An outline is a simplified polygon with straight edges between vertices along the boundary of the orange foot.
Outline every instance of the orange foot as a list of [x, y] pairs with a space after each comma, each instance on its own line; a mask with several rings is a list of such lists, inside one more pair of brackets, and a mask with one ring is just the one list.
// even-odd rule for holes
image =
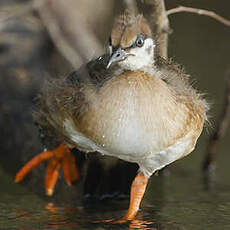
[[59, 168], [62, 167], [63, 174], [66, 181], [69, 186], [71, 186], [73, 181], [77, 180], [79, 177], [79, 173], [77, 168], [76, 168], [74, 155], [70, 151], [69, 147], [64, 144], [60, 144], [58, 147], [50, 151], [46, 151], [42, 152], [34, 157], [21, 168], [16, 175], [15, 180], [15, 182], [19, 182], [32, 170], [43, 162], [47, 160], [49, 161], [49, 163], [46, 171], [45, 180], [45, 184], [46, 194], [50, 196], [53, 194], [53, 190], [58, 178], [59, 172]]

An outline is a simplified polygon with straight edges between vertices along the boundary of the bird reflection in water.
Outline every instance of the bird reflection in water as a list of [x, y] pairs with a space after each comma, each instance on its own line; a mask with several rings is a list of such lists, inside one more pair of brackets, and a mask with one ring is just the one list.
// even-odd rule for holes
[[69, 215], [74, 213], [77, 211], [70, 207], [66, 207], [63, 209], [57, 206], [53, 203], [52, 202], [48, 202], [45, 206], [45, 210], [48, 212], [47, 219], [48, 217], [48, 222], [46, 227], [56, 229], [63, 229], [63, 228], [67, 229], [79, 226], [79, 223], [75, 221], [72, 221], [69, 217]]
[[154, 222], [148, 221], [141, 220], [143, 219], [139, 217], [138, 219], [135, 219], [130, 222], [129, 226], [130, 230], [140, 229], [145, 230], [156, 230], [156, 229], [152, 227], [153, 223]]
[[[73, 220], [70, 219], [72, 218], [66, 219], [66, 223], [64, 220], [60, 220], [60, 216], [76, 214], [76, 210], [71, 207], [66, 207], [63, 209], [63, 213], [60, 213], [60, 209], [60, 208], [53, 203], [52, 202], [48, 202], [45, 206], [45, 210], [49, 213], [48, 217], [50, 222], [48, 223], [48, 227], [57, 228], [63, 227], [67, 228], [79, 226], [81, 222], [77, 222], [76, 218]], [[142, 220], [143, 217], [140, 213], [135, 219], [128, 222], [129, 229], [132, 230], [138, 229], [145, 230], [156, 230], [156, 228], [153, 228], [153, 222], [151, 221]], [[113, 222], [114, 221], [108, 220], [101, 221], [84, 220], [87, 222], [91, 224], [92, 223], [103, 224], [113, 224]], [[121, 224], [127, 225], [127, 222], [122, 223], [121, 221]], [[81, 225], [85, 225], [87, 223], [81, 223]], [[114, 223], [118, 224], [115, 220]], [[59, 213], [57, 216], [58, 211]]]
[[73, 222], [71, 219], [71, 214], [76, 213], [76, 210], [70, 207], [65, 207], [64, 209], [57, 206], [53, 203], [49, 202], [45, 204], [44, 210], [45, 212], [40, 211], [39, 213], [34, 213], [29, 211], [23, 210], [18, 209], [14, 210], [13, 214], [16, 218], [18, 224], [20, 221], [23, 226], [22, 229], [24, 229], [24, 226], [31, 225], [32, 226], [37, 225], [41, 226], [45, 229], [68, 229], [79, 226], [79, 224], [76, 220], [76, 218]]
[[[117, 224], [117, 222], [109, 220], [108, 221], [104, 220], [96, 221], [91, 220], [85, 216], [80, 218], [76, 216], [79, 210], [68, 206], [66, 207], [60, 207], [56, 205], [52, 202], [47, 202], [44, 207], [44, 212], [37, 213], [33, 213], [29, 211], [23, 210], [14, 210], [14, 215], [17, 219], [17, 221], [22, 223], [24, 227], [25, 222], [34, 226], [34, 224], [44, 228], [61, 229], [66, 229], [75, 228], [81, 226], [87, 227], [89, 224], [92, 228], [92, 224], [107, 226]], [[128, 222], [120, 223], [122, 227], [123, 224], [125, 230], [127, 227], [131, 230], [139, 229], [146, 230], [156, 230], [153, 226], [153, 222], [144, 220], [140, 213], [135, 219]]]

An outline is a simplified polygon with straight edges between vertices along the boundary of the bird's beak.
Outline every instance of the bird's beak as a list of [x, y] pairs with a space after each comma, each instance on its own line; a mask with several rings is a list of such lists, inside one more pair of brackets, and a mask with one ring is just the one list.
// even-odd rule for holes
[[119, 47], [119, 48], [114, 51], [110, 57], [108, 61], [108, 63], [106, 67], [108, 69], [112, 63], [121, 61], [125, 59], [128, 55], [124, 50]]

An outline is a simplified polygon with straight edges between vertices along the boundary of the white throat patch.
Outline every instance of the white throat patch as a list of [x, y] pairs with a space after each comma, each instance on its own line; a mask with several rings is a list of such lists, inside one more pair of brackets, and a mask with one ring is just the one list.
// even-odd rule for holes
[[133, 55], [128, 56], [125, 60], [124, 60], [118, 63], [121, 67], [125, 69], [134, 71], [137, 70], [144, 70], [145, 68], [146, 67], [154, 63], [154, 52], [155, 46], [154, 42], [151, 38], [147, 38], [145, 41], [143, 46], [130, 49], [129, 53]]

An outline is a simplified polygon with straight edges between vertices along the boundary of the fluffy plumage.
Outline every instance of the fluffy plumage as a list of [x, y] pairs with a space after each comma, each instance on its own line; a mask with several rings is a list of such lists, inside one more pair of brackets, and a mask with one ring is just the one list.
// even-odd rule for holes
[[[106, 69], [106, 64], [109, 59], [106, 55], [90, 62], [79, 70], [73, 73], [66, 78], [58, 79], [53, 80], [47, 84], [41, 95], [40, 106], [40, 112], [37, 120], [42, 126], [49, 127], [54, 138], [74, 145], [87, 152], [94, 151], [98, 151], [103, 154], [115, 156], [128, 161], [139, 163], [144, 173], [149, 176], [156, 170], [187, 154], [192, 150], [199, 135], [202, 129], [206, 114], [207, 107], [205, 102], [190, 85], [188, 81], [188, 75], [184, 74], [182, 70], [175, 65], [159, 58], [150, 68], [149, 74], [143, 71], [132, 72], [121, 69], [119, 65], [113, 65], [110, 69]], [[173, 145], [178, 141], [190, 134], [195, 136], [186, 145], [182, 151], [170, 159], [156, 165], [152, 168], [144, 169], [143, 162], [147, 159], [150, 163], [150, 158], [153, 159], [152, 155], [159, 155], [161, 151]]]

